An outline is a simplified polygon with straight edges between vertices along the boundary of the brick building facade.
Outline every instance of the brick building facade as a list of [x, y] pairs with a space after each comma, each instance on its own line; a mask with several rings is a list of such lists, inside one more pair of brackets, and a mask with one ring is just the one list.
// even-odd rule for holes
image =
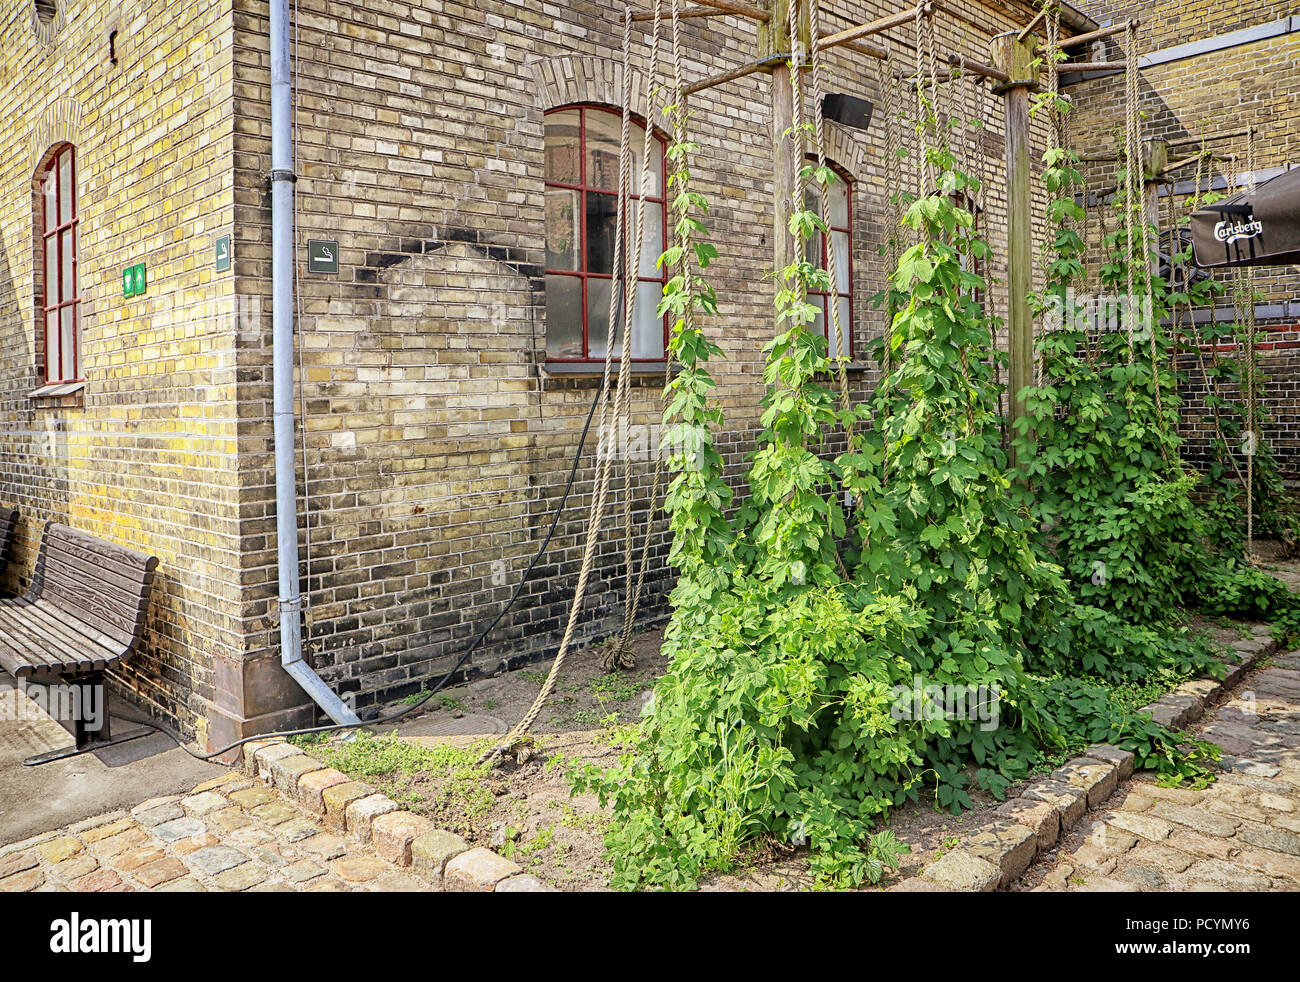
[[[564, 489], [600, 368], [548, 360], [547, 114], [567, 106], [619, 107], [621, 3], [299, 0], [294, 25], [300, 547], [308, 660], [364, 717], [439, 675], [504, 603], [537, 548]], [[21, 590], [29, 580], [42, 524], [52, 518], [157, 553], [161, 560], [143, 651], [118, 676], [136, 703], [210, 743], [313, 719], [314, 709], [279, 668], [271, 402], [268, 22], [265, 3], [235, 0], [233, 8], [152, 0], [1, 0], [4, 151], [0, 174], [0, 501], [22, 509], [21, 538], [2, 586]], [[773, 332], [771, 80], [759, 73], [692, 96], [696, 186], [711, 201], [710, 231], [722, 254], [711, 272], [721, 305], [708, 330], [726, 354], [715, 372], [728, 421], [718, 443], [738, 475], [758, 422], [763, 345]], [[885, 154], [880, 133], [830, 125], [830, 157], [851, 183], [853, 387], [865, 394], [876, 379], [864, 356], [884, 322], [866, 300], [884, 284]], [[482, 671], [555, 651], [574, 584], [593, 479], [593, 431], [556, 536], [521, 598], [471, 665]], [[80, 374], [47, 386], [41, 182], [52, 154], [74, 148]], [[988, 182], [983, 221], [993, 248], [992, 278], [1006, 278], [1000, 100], [985, 88], [967, 94], [987, 125], [972, 155]], [[738, 67], [760, 51], [756, 25], [731, 17], [685, 20], [690, 80]], [[622, 529], [617, 518], [607, 523], [581, 629], [583, 638], [603, 637], [622, 624]], [[1027, 22], [1033, 9], [1019, 0], [967, 5], [969, 22], [941, 19], [940, 46], [986, 61], [989, 37]], [[650, 617], [668, 585], [663, 523], [648, 516], [649, 464], [615, 468], [613, 516], [632, 493], [637, 531], [653, 530]], [[836, 50], [828, 87], [883, 104], [881, 61]], [[647, 361], [633, 380], [634, 423], [651, 429], [659, 418], [663, 368]], [[877, 0], [827, 2], [828, 32], [894, 11]], [[338, 272], [312, 272], [308, 241], [335, 243]], [[645, 119], [646, 44], [636, 43], [634, 110]], [[146, 266], [144, 293], [124, 298], [123, 271]], [[1005, 293], [994, 287], [993, 309], [1005, 312]]]
[[[1206, 171], [1203, 183], [1225, 194], [1248, 183], [1252, 168], [1259, 182], [1299, 164], [1300, 132], [1300, 18], [1294, 17], [1295, 5], [1267, 0], [1245, 0], [1236, 4], [1174, 3], [1167, 0], [1089, 0], [1077, 7], [1100, 24], [1139, 19], [1142, 65], [1140, 99], [1147, 138], [1168, 142], [1170, 160], [1182, 159], [1200, 150], [1202, 137], [1218, 158]], [[1262, 408], [1272, 417], [1260, 430], [1288, 482], [1300, 480], [1300, 278], [1295, 266], [1257, 268], [1254, 287], [1262, 295], [1255, 308], [1262, 337], [1258, 349], [1260, 369], [1267, 377]], [[1114, 152], [1116, 125], [1123, 120], [1124, 76], [1110, 74], [1066, 83], [1078, 109], [1073, 120], [1073, 147], [1087, 159]], [[1205, 420], [1205, 384], [1195, 354], [1184, 351], [1177, 364], [1187, 377], [1181, 433], [1188, 441], [1184, 455], [1192, 462], [1205, 461], [1214, 426]], [[1196, 168], [1184, 166], [1160, 184], [1157, 223], [1163, 233], [1186, 219], [1186, 200], [1195, 190]], [[1115, 164], [1093, 159], [1085, 167], [1090, 188], [1113, 186]], [[1232, 321], [1232, 270], [1213, 274], [1228, 287], [1215, 316]], [[1122, 39], [1114, 39], [1089, 55], [1096, 61], [1123, 58]], [[1095, 261], [1101, 232], [1099, 218], [1088, 226]], [[1242, 358], [1242, 352], [1223, 350], [1219, 357]], [[1242, 131], [1255, 129], [1253, 142]]]

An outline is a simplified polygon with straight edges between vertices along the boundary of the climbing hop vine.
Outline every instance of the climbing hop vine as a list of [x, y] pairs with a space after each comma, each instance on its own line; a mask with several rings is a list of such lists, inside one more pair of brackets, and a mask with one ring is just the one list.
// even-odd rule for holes
[[[879, 353], [886, 370], [869, 400], [836, 398], [829, 382], [838, 372], [807, 295], [829, 289], [831, 273], [809, 258], [808, 240], [828, 230], [803, 193], [838, 179], [821, 163], [800, 168], [790, 204], [791, 259], [775, 273], [775, 335], [766, 346], [760, 429], [735, 501], [711, 434], [724, 422], [705, 363], [720, 353], [697, 323], [718, 305], [703, 275], [716, 254], [705, 242], [708, 202], [688, 184], [695, 144], [685, 138], [685, 110], [674, 105], [673, 179], [676, 242], [660, 259], [675, 270], [659, 310], [674, 317], [671, 352], [682, 369], [669, 384], [668, 433], [690, 434], [691, 451], [674, 450], [669, 505], [677, 580], [664, 647], [670, 663], [615, 769], [576, 768], [574, 789], [595, 792], [614, 812], [606, 842], [617, 888], [688, 888], [734, 864], [759, 842], [805, 847], [819, 882], [839, 887], [878, 882], [906, 850], [882, 824], [892, 810], [925, 791], [954, 813], [972, 804], [972, 784], [996, 796], [1056, 754], [1099, 739], [1119, 743], [1176, 778], [1203, 773], [1175, 734], [1133, 715], [1112, 688], [1075, 678], [1080, 604], [1039, 531], [1043, 511], [1013, 491], [998, 410], [1005, 391], [994, 373], [996, 320], [984, 308], [988, 285], [972, 265], [989, 254], [966, 205], [978, 188], [941, 139], [921, 139], [921, 194], [908, 202], [903, 222], [916, 242], [899, 257], [884, 295], [892, 314]], [[1050, 427], [1067, 355], [1096, 376], [1085, 337], [1060, 335], [1045, 382], [1030, 395], [1038, 411], [1029, 426], [1044, 442], [1025, 472], [1044, 493], [1077, 458]], [[1062, 289], [1078, 271], [1082, 249], [1078, 234], [1066, 229], [1058, 239], [1049, 289]], [[1058, 220], [1079, 218], [1068, 202], [1074, 161], [1064, 152], [1048, 161]], [[810, 128], [796, 113], [788, 150], [800, 161]], [[1141, 392], [1139, 376], [1125, 356], [1112, 382]], [[1164, 460], [1159, 447], [1139, 440], [1130, 451], [1151, 465]], [[922, 135], [935, 133], [934, 112], [922, 93]], [[946, 697], [955, 693], [972, 712], [954, 713]]]

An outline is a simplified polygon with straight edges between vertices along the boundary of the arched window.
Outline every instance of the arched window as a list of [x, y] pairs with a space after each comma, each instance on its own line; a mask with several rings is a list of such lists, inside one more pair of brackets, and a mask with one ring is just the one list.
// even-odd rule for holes
[[[577, 362], [603, 360], [608, 336], [617, 216], [621, 113], [604, 107], [576, 106], [550, 111], [545, 119], [546, 348], [548, 361]], [[663, 141], [656, 134], [652, 139], [653, 156], [645, 200], [635, 193], [626, 218], [625, 248], [630, 251], [638, 208], [645, 208], [644, 232], [636, 284], [637, 298], [631, 342], [633, 360], [656, 361], [664, 359], [668, 327], [667, 318], [655, 315], [667, 273], [655, 266], [663, 249], [666, 231]], [[634, 121], [631, 137], [631, 189], [639, 192], [644, 128]]]
[[[839, 323], [843, 332], [847, 357], [853, 357], [852, 206], [852, 181], [837, 168], [833, 168], [839, 178], [827, 188], [828, 214], [822, 216], [820, 197], [815, 186], [808, 186], [805, 197], [805, 209], [816, 213], [825, 221], [834, 240], [835, 264], [831, 291], [809, 290], [808, 302], [821, 305], [821, 311], [812, 327], [827, 336], [830, 356], [838, 356], [836, 333], [831, 318], [831, 303], [839, 304]], [[826, 236], [817, 231], [805, 244], [807, 260], [828, 269]]]
[[39, 264], [41, 311], [38, 348], [44, 355], [43, 381], [50, 383], [78, 380], [80, 376], [78, 349], [79, 306], [80, 302], [77, 254], [77, 209], [75, 148], [65, 143], [52, 151], [37, 176], [39, 195], [37, 205], [36, 225], [41, 232], [41, 254]]

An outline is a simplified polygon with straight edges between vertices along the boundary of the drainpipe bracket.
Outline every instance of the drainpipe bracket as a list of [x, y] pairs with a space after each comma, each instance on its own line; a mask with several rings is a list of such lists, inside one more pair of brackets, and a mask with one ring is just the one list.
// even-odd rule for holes
[[301, 612], [305, 606], [303, 597], [300, 596], [295, 598], [278, 598], [279, 611], [283, 612], [288, 612], [292, 613]]
[[272, 184], [281, 181], [286, 181], [290, 183], [296, 183], [298, 179], [293, 170], [281, 168], [271, 170], [268, 174], [268, 182]]

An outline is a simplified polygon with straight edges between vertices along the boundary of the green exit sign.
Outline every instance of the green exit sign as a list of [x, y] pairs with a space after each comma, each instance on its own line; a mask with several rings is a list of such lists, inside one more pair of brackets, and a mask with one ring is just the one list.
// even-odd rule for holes
[[123, 298], [129, 298], [144, 295], [147, 289], [146, 263], [139, 263], [123, 269]]

